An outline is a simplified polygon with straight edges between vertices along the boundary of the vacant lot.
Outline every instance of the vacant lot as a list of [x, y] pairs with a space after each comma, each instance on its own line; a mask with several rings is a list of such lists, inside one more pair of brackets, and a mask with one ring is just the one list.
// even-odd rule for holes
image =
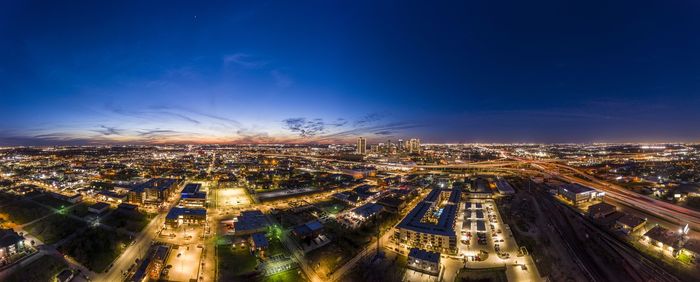
[[108, 217], [103, 220], [104, 224], [117, 228], [123, 228], [129, 231], [134, 232], [140, 232], [149, 223], [152, 216], [137, 212], [128, 212], [117, 210]]
[[305, 277], [301, 272], [301, 270], [297, 269], [293, 269], [287, 271], [278, 273], [268, 277], [263, 278], [262, 281], [267, 282], [278, 282], [299, 281], [307, 281]]
[[19, 224], [24, 224], [32, 221], [39, 218], [47, 215], [51, 213], [52, 211], [35, 203], [31, 201], [23, 200], [19, 200], [5, 206], [0, 207], [0, 212], [7, 215], [9, 220]]
[[348, 204], [345, 203], [341, 201], [337, 200], [333, 199], [335, 200], [321, 202], [314, 205], [317, 207], [322, 211], [328, 214], [335, 215], [343, 211], [349, 207]]
[[37, 237], [46, 244], [53, 244], [74, 233], [78, 230], [86, 226], [86, 223], [64, 215], [58, 214], [54, 214], [30, 225], [25, 228], [31, 234]]
[[255, 273], [258, 262], [256, 257], [251, 253], [247, 247], [240, 247], [232, 248], [230, 244], [224, 245], [217, 245], [217, 250], [219, 266], [219, 281], [237, 281], [248, 280], [247, 278], [255, 277], [258, 273]]
[[68, 266], [63, 259], [49, 255], [43, 255], [43, 256], [34, 261], [30, 264], [25, 266], [11, 274], [6, 280], [8, 282], [43, 281], [54, 281], [54, 277]]
[[46, 194], [33, 198], [33, 200], [42, 204], [50, 206], [54, 208], [59, 209], [73, 205], [72, 203], [58, 199]]
[[4, 192], [0, 192], [0, 206], [1, 206], [9, 204], [18, 199], [18, 197], [14, 195], [5, 193]]
[[91, 213], [88, 210], [88, 205], [84, 203], [81, 203], [76, 205], [71, 208], [70, 213], [76, 216], [83, 218], [89, 214]]
[[305, 256], [309, 262], [314, 267], [318, 267], [317, 272], [321, 277], [325, 277], [331, 273], [337, 268], [341, 266], [343, 263], [351, 258], [353, 254], [335, 242], [333, 242], [307, 253]]
[[127, 236], [120, 233], [100, 228], [91, 228], [86, 231], [65, 244], [61, 247], [61, 251], [68, 254], [74, 258], [79, 262], [95, 272], [101, 272], [121, 254], [129, 244], [130, 240]]

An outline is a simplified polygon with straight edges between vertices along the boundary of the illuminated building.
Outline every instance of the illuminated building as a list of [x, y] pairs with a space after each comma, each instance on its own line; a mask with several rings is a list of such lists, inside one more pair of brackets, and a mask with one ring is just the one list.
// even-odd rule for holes
[[434, 275], [438, 275], [440, 271], [440, 253], [433, 252], [427, 251], [417, 248], [411, 248], [409, 252], [408, 257], [407, 267], [414, 270]]
[[356, 153], [361, 155], [365, 155], [366, 153], [366, 139], [363, 137], [358, 137], [357, 142], [356, 149]]
[[461, 195], [460, 189], [433, 189], [421, 202], [417, 204], [401, 222], [396, 227], [394, 238], [399, 243], [408, 247], [418, 247], [428, 250], [442, 253], [457, 254], [457, 241], [455, 231], [456, 216]]

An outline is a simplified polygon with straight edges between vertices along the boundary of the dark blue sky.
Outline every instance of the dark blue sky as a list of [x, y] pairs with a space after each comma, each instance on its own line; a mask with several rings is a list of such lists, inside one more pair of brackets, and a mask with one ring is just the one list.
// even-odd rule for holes
[[2, 1], [0, 10], [0, 144], [50, 144], [174, 142], [346, 142], [360, 135], [376, 140], [418, 137], [427, 142], [495, 142], [700, 141], [700, 2], [694, 1], [447, 1], [443, 4], [407, 1], [249, 1], [245, 2], [161, 1]]

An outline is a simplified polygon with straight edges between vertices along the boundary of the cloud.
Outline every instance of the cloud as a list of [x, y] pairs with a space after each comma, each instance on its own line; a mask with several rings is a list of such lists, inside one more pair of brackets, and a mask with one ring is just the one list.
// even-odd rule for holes
[[294, 82], [288, 75], [280, 71], [275, 69], [275, 70], [270, 71], [270, 73], [274, 80], [276, 85], [279, 87], [284, 88], [291, 86]]
[[394, 134], [394, 132], [390, 130], [381, 130], [383, 131], [380, 131], [372, 132], [377, 135], [390, 135]]
[[355, 121], [354, 124], [356, 126], [361, 126], [379, 121], [383, 119], [387, 116], [387, 115], [388, 114], [375, 112], [376, 113], [369, 113]]
[[167, 136], [178, 135], [180, 134], [180, 132], [172, 130], [162, 129], [155, 128], [157, 129], [144, 130], [138, 131], [138, 135], [140, 136], [147, 137], [151, 137], [167, 135]]
[[396, 121], [398, 122], [393, 122], [375, 125], [370, 126], [358, 127], [343, 131], [333, 133], [322, 136], [319, 140], [335, 140], [363, 135], [380, 135], [384, 136], [389, 135], [398, 134], [405, 130], [409, 129], [422, 127], [426, 126], [426, 124], [408, 121]]
[[326, 125], [336, 127], [340, 127], [344, 126], [349, 123], [348, 122], [346, 119], [342, 118], [338, 118], [332, 123], [326, 123]]
[[115, 127], [109, 127], [104, 125], [100, 125], [99, 128], [100, 129], [92, 130], [93, 131], [105, 136], [116, 135], [120, 135], [122, 131], [122, 130]]
[[228, 66], [232, 64], [247, 68], [260, 68], [268, 65], [268, 62], [259, 59], [255, 56], [243, 53], [234, 53], [236, 54], [225, 55], [223, 58], [224, 66]]
[[291, 131], [299, 134], [299, 136], [305, 138], [312, 137], [324, 132], [325, 124], [322, 119], [318, 119], [308, 120], [305, 118], [291, 118], [283, 120], [284, 127]]

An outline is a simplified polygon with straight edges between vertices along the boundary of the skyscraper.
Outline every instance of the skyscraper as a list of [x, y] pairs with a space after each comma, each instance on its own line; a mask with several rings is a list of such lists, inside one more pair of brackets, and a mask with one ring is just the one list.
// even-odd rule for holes
[[366, 154], [366, 139], [363, 137], [358, 137], [357, 144], [357, 148], [356, 150], [357, 154], [363, 155]]
[[410, 153], [420, 153], [420, 140], [415, 138], [409, 140], [408, 148]]

